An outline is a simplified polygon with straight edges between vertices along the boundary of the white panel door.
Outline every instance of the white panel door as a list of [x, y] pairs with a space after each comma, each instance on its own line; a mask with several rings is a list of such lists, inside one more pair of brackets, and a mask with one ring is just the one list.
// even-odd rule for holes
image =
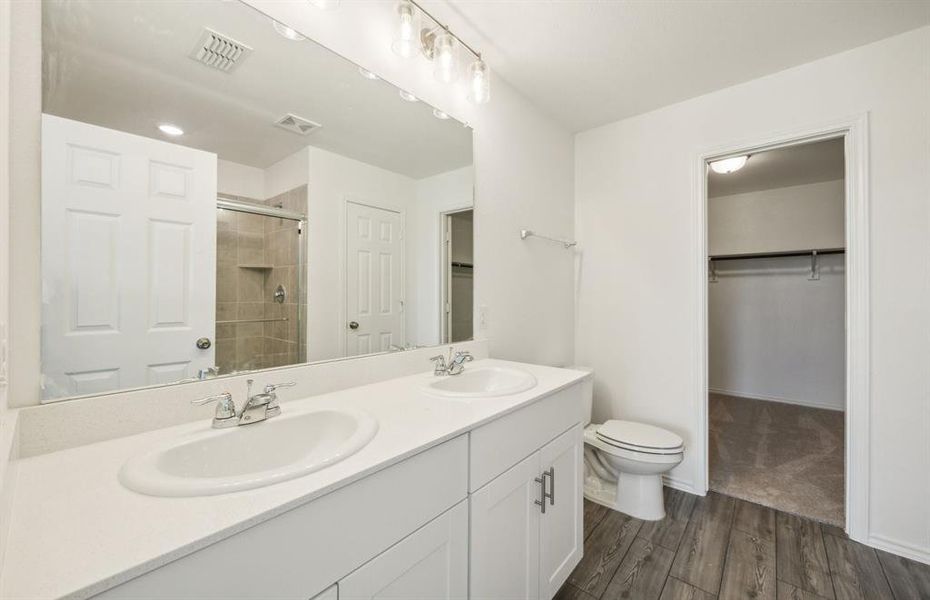
[[403, 302], [404, 246], [401, 215], [396, 212], [347, 201], [346, 303], [346, 356], [353, 356], [389, 350], [390, 345], [404, 345]]
[[468, 501], [464, 500], [338, 582], [339, 600], [454, 600], [467, 600], [468, 593]]
[[180, 380], [214, 364], [213, 348], [199, 349], [195, 342], [203, 336], [213, 341], [215, 324], [216, 155], [206, 152], [44, 114], [42, 121], [42, 255], [43, 301], [42, 357], [44, 398], [103, 392]]
[[540, 518], [539, 599], [550, 600], [558, 591], [583, 556], [583, 499], [582, 462], [583, 441], [581, 426], [576, 425], [540, 449], [541, 468], [545, 475], [548, 495], [546, 511]]
[[475, 600], [536, 600], [539, 596], [539, 538], [540, 506], [535, 503], [541, 499], [541, 486], [534, 480], [540, 476], [540, 454], [536, 452], [471, 495], [470, 582], [470, 597]]

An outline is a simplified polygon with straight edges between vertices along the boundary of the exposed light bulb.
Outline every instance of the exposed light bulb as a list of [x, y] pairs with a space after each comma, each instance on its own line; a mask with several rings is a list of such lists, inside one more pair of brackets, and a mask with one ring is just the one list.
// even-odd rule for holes
[[322, 10], [331, 10], [336, 8], [340, 5], [340, 0], [307, 0], [310, 4]]
[[407, 0], [402, 0], [396, 7], [397, 19], [397, 28], [392, 45], [392, 51], [399, 56], [406, 58], [413, 56], [416, 45], [416, 32], [415, 21], [416, 13], [415, 8], [412, 3]]
[[451, 117], [448, 114], [443, 112], [438, 109], [433, 109], [433, 115], [438, 119], [443, 120], [447, 120]]
[[748, 155], [744, 155], [711, 162], [710, 165], [711, 169], [716, 173], [721, 174], [727, 174], [732, 173], [744, 167], [748, 160], [749, 156]]
[[364, 67], [359, 67], [358, 70], [361, 75], [365, 78], [371, 80], [378, 80], [381, 78], [374, 73], [363, 68]]
[[403, 90], [399, 90], [399, 96], [404, 100], [408, 102], [417, 102], [420, 100], [416, 96], [410, 93]]
[[469, 76], [469, 86], [468, 100], [475, 104], [484, 104], [488, 102], [490, 98], [490, 91], [489, 70], [485, 62], [480, 57], [469, 66], [468, 76]]
[[434, 75], [436, 79], [444, 83], [452, 83], [455, 79], [456, 74], [455, 65], [455, 55], [456, 41], [453, 35], [447, 31], [436, 34], [433, 43], [433, 59], [435, 63]]
[[302, 41], [306, 40], [306, 37], [302, 35], [295, 30], [273, 19], [272, 24], [276, 32], [286, 39], [293, 41]]
[[179, 136], [184, 134], [183, 129], [173, 124], [167, 123], [162, 124], [158, 125], [158, 129], [163, 133], [170, 136]]

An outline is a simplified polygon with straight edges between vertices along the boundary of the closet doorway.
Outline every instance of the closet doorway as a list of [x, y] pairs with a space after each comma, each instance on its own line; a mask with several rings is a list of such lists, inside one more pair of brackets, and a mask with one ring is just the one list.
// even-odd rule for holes
[[760, 151], [708, 163], [707, 178], [707, 290], [708, 442], [709, 486], [712, 490], [840, 527], [845, 527], [846, 297], [846, 183], [844, 138], [840, 137]]
[[473, 314], [474, 310], [473, 295], [474, 263], [473, 238], [474, 221], [472, 208], [442, 214], [443, 243], [441, 252], [443, 264], [442, 269], [441, 304], [442, 308], [441, 325], [441, 338], [443, 343], [451, 343], [469, 340], [473, 338]]

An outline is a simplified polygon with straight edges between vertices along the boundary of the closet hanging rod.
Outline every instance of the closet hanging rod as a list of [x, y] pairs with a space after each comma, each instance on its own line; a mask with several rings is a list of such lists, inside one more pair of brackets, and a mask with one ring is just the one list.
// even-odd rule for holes
[[790, 251], [752, 253], [711, 255], [707, 258], [712, 261], [737, 260], [753, 259], [758, 258], [771, 258], [805, 256], [816, 254], [819, 256], [835, 254], [845, 254], [845, 248], [827, 248], [825, 249], [817, 249]]
[[529, 237], [535, 237], [557, 243], [562, 244], [564, 248], [568, 249], [577, 245], [576, 241], [567, 240], [551, 237], [536, 233], [533, 230], [523, 229], [520, 232], [520, 236], [521, 240], [525, 240]]

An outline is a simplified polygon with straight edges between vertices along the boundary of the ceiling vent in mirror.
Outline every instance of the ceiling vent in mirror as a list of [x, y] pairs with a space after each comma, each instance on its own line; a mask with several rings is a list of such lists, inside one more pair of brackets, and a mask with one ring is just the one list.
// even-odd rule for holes
[[300, 135], [307, 135], [312, 132], [321, 127], [323, 125], [289, 113], [276, 121], [274, 125]]
[[209, 67], [225, 72], [230, 72], [242, 62], [252, 48], [231, 38], [205, 27], [202, 34], [190, 57]]

